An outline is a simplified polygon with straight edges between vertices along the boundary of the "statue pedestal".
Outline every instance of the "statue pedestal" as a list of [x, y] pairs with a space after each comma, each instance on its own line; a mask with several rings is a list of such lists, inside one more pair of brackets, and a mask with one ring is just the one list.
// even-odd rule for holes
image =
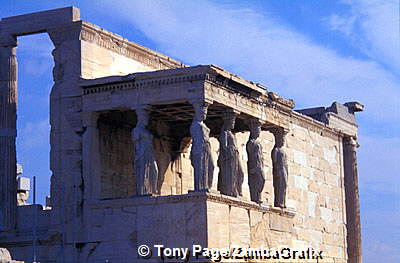
[[[155, 196], [147, 195], [130, 198], [92, 201], [86, 205], [90, 212], [85, 225], [86, 239], [66, 244], [64, 248], [67, 262], [76, 262], [75, 246], [82, 246], [80, 255], [87, 255], [88, 262], [103, 262], [106, 258], [111, 262], [160, 262], [156, 245], [161, 245], [165, 248], [187, 248], [192, 251], [195, 245], [204, 248], [271, 248], [283, 245], [292, 247], [293, 229], [293, 215], [284, 210], [272, 208], [266, 204], [259, 204], [246, 200], [220, 194], [218, 191], [192, 191], [184, 195]], [[7, 239], [13, 244], [28, 244], [31, 240], [31, 228], [27, 227], [25, 232], [21, 231], [19, 239]], [[50, 235], [40, 235], [38, 241], [59, 250], [59, 240]], [[147, 245], [152, 251], [152, 257], [147, 260], [138, 255], [138, 247], [142, 245]], [[14, 251], [10, 246], [10, 251], [22, 259], [21, 255], [28, 255], [33, 248], [27, 245]], [[188, 262], [208, 262], [205, 258], [191, 258]], [[38, 247], [39, 256], [45, 254], [47, 248]], [[175, 258], [164, 258], [165, 262], [181, 262]], [[59, 262], [49, 256], [46, 260]], [[243, 262], [238, 260], [233, 262]]]
[[[153, 259], [143, 259], [143, 262], [157, 262], [157, 250], [156, 245], [162, 245], [166, 248], [187, 248], [192, 250], [194, 245], [198, 245], [204, 248], [230, 248], [234, 246], [245, 248], [264, 248], [281, 245], [291, 246], [293, 219], [293, 215], [280, 211], [274, 211], [270, 206], [220, 194], [218, 191], [206, 190], [202, 191], [191, 191], [187, 194], [164, 196], [141, 196], [137, 198], [105, 200], [89, 204], [94, 215], [88, 242], [100, 242], [99, 248], [94, 251], [90, 258], [94, 262], [101, 259], [107, 253], [109, 261], [124, 262], [120, 259], [129, 258], [141, 260], [136, 248], [141, 245], [147, 245], [152, 249]], [[271, 236], [278, 237], [273, 239], [275, 243], [270, 243]], [[190, 262], [196, 262], [196, 258], [190, 258]], [[205, 262], [203, 258], [200, 262]]]

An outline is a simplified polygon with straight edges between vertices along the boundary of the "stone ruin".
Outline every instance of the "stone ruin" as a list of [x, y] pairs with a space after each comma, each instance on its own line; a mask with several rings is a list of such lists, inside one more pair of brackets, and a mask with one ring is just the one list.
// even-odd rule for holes
[[[0, 27], [0, 246], [8, 249], [14, 259], [32, 263], [34, 249], [39, 262], [160, 262], [158, 258], [143, 259], [138, 255], [137, 246], [161, 244], [167, 247], [189, 247], [195, 244], [210, 248], [228, 248], [234, 246], [245, 248], [275, 248], [285, 246], [295, 249], [313, 248], [323, 250], [325, 262], [361, 263], [361, 244], [357, 165], [357, 126], [354, 113], [364, 109], [358, 102], [334, 103], [329, 107], [294, 110], [294, 102], [281, 97], [261, 84], [248, 81], [215, 65], [188, 66], [80, 19], [79, 8], [69, 7], [1, 19]], [[16, 155], [17, 62], [16, 55], [18, 36], [44, 32], [49, 35], [55, 47], [52, 53], [55, 65], [53, 71], [54, 83], [50, 98], [51, 150], [50, 154], [51, 182], [50, 210], [38, 205], [17, 206]]]

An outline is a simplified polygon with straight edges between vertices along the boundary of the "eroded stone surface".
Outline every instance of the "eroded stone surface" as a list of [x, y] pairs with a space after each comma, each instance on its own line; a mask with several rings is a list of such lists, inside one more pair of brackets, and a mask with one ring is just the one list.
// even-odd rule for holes
[[[363, 109], [361, 105], [353, 102], [295, 112], [293, 101], [285, 99], [261, 85], [245, 80], [214, 65], [188, 67], [173, 59], [145, 48], [79, 19], [78, 9], [68, 8], [2, 20], [0, 40], [0, 92], [5, 100], [1, 103], [0, 130], [1, 149], [0, 162], [0, 228], [9, 232], [0, 232], [0, 245], [12, 243], [11, 253], [19, 260], [30, 260], [32, 236], [32, 216], [37, 213], [40, 245], [37, 249], [41, 260], [52, 262], [128, 262], [137, 257], [137, 245], [163, 244], [170, 247], [182, 247], [198, 244], [203, 246], [225, 248], [233, 244], [245, 247], [280, 247], [305, 248], [310, 246], [323, 250], [328, 260], [336, 262], [361, 262], [358, 197], [357, 175], [355, 145], [357, 130], [354, 113]], [[51, 38], [55, 47], [52, 53], [55, 61], [53, 72], [54, 83], [50, 99], [51, 147], [51, 210], [45, 210], [40, 206], [26, 206], [16, 207], [15, 176], [15, 147], [16, 63], [15, 56], [16, 36], [45, 30]], [[261, 124], [259, 136], [249, 135], [248, 119], [254, 119]], [[207, 106], [208, 114], [200, 118], [191, 104], [195, 101]], [[270, 131], [287, 130], [285, 147], [280, 146], [280, 141]], [[144, 105], [149, 109], [149, 121], [140, 121], [143, 115], [136, 111]], [[147, 140], [131, 140], [131, 134], [138, 134], [138, 126]], [[277, 170], [285, 183], [273, 188]], [[147, 188], [140, 194], [157, 194], [161, 196], [135, 196], [137, 188]], [[348, 209], [356, 211], [352, 222], [346, 219]], [[137, 181], [143, 171], [149, 172], [148, 180]], [[140, 152], [150, 149], [152, 154], [140, 160]], [[279, 202], [272, 207], [277, 195]], [[206, 190], [202, 192], [188, 192], [192, 190]], [[193, 123], [199, 125], [190, 131]]]
[[7, 249], [3, 248], [0, 248], [0, 263], [23, 263], [22, 261], [18, 261], [12, 260], [11, 254], [10, 253]]

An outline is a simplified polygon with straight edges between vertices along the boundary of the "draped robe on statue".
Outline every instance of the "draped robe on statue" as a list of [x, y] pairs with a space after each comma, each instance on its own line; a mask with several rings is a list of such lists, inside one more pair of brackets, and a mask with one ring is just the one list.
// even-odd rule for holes
[[246, 148], [248, 155], [248, 181], [250, 192], [251, 200], [260, 203], [261, 201], [261, 194], [263, 190], [265, 182], [265, 177], [263, 167], [264, 163], [263, 162], [263, 150], [262, 145], [260, 141], [255, 139], [250, 139], [247, 143]]
[[218, 184], [218, 190], [223, 194], [233, 196], [242, 196], [242, 190], [241, 190], [244, 177], [244, 173], [240, 164], [240, 159], [238, 150], [236, 140], [233, 134], [230, 130], [222, 130], [219, 138], [220, 146], [220, 151], [218, 161], [218, 165], [220, 169], [219, 173]]
[[195, 167], [194, 175], [195, 179], [195, 189], [200, 190], [211, 189], [213, 181], [214, 164], [211, 152], [211, 146], [209, 138], [210, 129], [201, 121], [194, 120], [191, 125], [190, 130], [192, 137], [192, 146], [190, 155], [192, 166]]
[[137, 189], [136, 190], [138, 195], [151, 194], [155, 194], [158, 192], [157, 189], [158, 169], [155, 157], [153, 145], [153, 137], [151, 133], [143, 126], [139, 126], [134, 128], [132, 136], [135, 151], [134, 162]]
[[280, 147], [275, 146], [272, 151], [271, 156], [273, 163], [273, 175], [274, 197], [274, 206], [279, 207], [286, 208], [286, 194], [288, 178], [288, 173], [287, 158], [284, 150]]

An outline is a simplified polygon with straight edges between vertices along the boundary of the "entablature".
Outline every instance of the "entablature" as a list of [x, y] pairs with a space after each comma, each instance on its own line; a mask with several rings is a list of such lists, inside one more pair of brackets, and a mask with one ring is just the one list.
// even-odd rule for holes
[[[303, 114], [293, 111], [295, 105], [294, 101], [283, 98], [273, 92], [268, 91], [268, 87], [245, 80], [214, 65], [200, 65], [198, 66], [135, 73], [124, 76], [113, 76], [95, 79], [82, 79], [80, 83], [83, 99], [83, 111], [100, 111], [126, 109], [132, 109], [138, 105], [147, 104], [152, 106], [185, 103], [198, 99], [211, 102], [217, 107], [224, 107], [232, 109], [239, 113], [238, 117], [243, 119], [254, 118], [259, 119], [263, 124], [263, 129], [267, 129], [279, 127], [289, 129], [290, 123], [294, 123], [308, 129], [334, 137], [340, 136], [344, 134], [354, 134], [357, 129], [356, 125], [351, 125], [342, 129], [340, 125], [329, 126], [329, 124]], [[210, 107], [212, 113], [221, 110], [216, 108]], [[187, 115], [188, 121], [193, 114], [191, 110]]]

